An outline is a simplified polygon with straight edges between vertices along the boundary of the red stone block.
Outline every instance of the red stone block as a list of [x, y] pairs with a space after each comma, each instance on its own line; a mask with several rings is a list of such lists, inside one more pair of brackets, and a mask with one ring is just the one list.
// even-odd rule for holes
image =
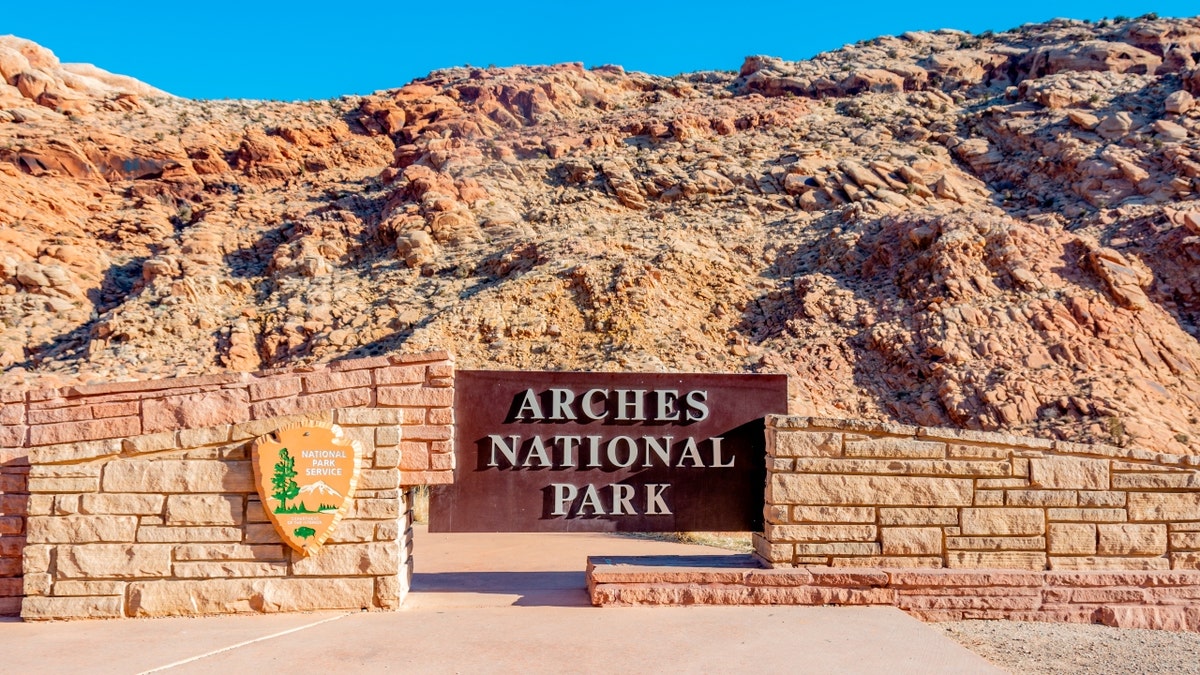
[[399, 469], [409, 471], [423, 471], [430, 468], [430, 452], [427, 444], [422, 442], [402, 442], [400, 445], [400, 460]]
[[389, 358], [385, 356], [378, 356], [376, 357], [367, 357], [333, 362], [328, 366], [330, 370], [336, 372], [379, 368], [388, 366], [390, 362]]
[[304, 376], [303, 380], [305, 391], [309, 393], [314, 393], [359, 387], [368, 387], [372, 385], [372, 377], [369, 371], [354, 370], [345, 372], [318, 372]]
[[917, 570], [889, 569], [890, 583], [893, 587], [939, 587], [948, 585], [963, 586], [1041, 586], [1043, 577], [1041, 572], [1024, 572], [1009, 570]]
[[391, 363], [399, 365], [404, 364], [428, 362], [441, 361], [447, 361], [451, 359], [451, 355], [446, 350], [432, 350], [418, 354], [405, 354], [389, 355], [388, 358]]
[[28, 509], [28, 495], [24, 494], [0, 494], [0, 516], [23, 516], [27, 515]]
[[1101, 623], [1108, 626], [1120, 628], [1136, 628], [1156, 630], [1185, 631], [1189, 629], [1190, 621], [1189, 614], [1184, 607], [1107, 606], [1099, 609], [1099, 618]]
[[0, 536], [0, 557], [21, 557], [26, 541], [25, 536], [13, 535]]
[[19, 577], [0, 578], [0, 597], [4, 597], [23, 596], [23, 580]]
[[861, 587], [879, 587], [889, 585], [889, 575], [881, 570], [861, 569], [851, 571], [840, 568], [807, 567], [807, 571], [811, 574], [813, 585], [822, 586]]
[[420, 425], [416, 426], [403, 426], [401, 433], [402, 439], [409, 440], [448, 440], [452, 438], [452, 429], [447, 426], [429, 426]]
[[99, 404], [91, 406], [92, 417], [97, 419], [102, 418], [139, 414], [139, 403], [135, 401], [127, 401], [125, 402], [115, 402]]
[[380, 387], [377, 392], [378, 404], [382, 406], [407, 407], [449, 407], [453, 405], [454, 401], [453, 391], [446, 389], [433, 389], [418, 386], [414, 387]]
[[183, 428], [197, 428], [242, 422], [250, 419], [248, 395], [245, 390], [218, 390], [210, 392], [146, 400], [143, 404], [143, 415], [144, 433], [152, 433]]
[[27, 475], [5, 473], [0, 475], [0, 493], [23, 493], [27, 492]]
[[23, 575], [22, 564], [22, 560], [19, 558], [0, 558], [0, 577], [16, 577]]
[[36, 446], [75, 442], [78, 441], [128, 437], [142, 434], [142, 420], [135, 416], [131, 416], [36, 426], [30, 427], [29, 438], [29, 446]]
[[31, 409], [28, 414], [28, 422], [33, 425], [52, 424], [93, 419], [92, 406], [84, 405], [78, 405], [71, 407], [64, 407], [45, 409]]
[[988, 597], [984, 596], [943, 596], [935, 595], [923, 596], [901, 595], [898, 599], [897, 606], [903, 609], [940, 609], [963, 610], [1033, 610], [1039, 608], [1041, 601], [1039, 597], [1001, 596]]
[[[0, 427], [0, 448], [19, 448], [26, 445], [26, 434], [28, 427], [24, 425], [5, 425]], [[4, 452], [0, 449], [0, 462], [6, 461], [4, 458]]]
[[393, 384], [398, 385], [409, 384], [416, 385], [421, 384], [426, 380], [425, 369], [421, 366], [392, 366], [374, 371], [375, 382], [379, 385]]
[[400, 485], [405, 486], [433, 485], [448, 484], [453, 483], [453, 472], [449, 471], [401, 471]]
[[369, 387], [359, 389], [348, 389], [325, 393], [276, 399], [252, 404], [250, 408], [252, 419], [263, 419], [273, 417], [342, 408], [365, 406], [371, 402], [372, 391]]
[[0, 406], [0, 425], [6, 425], [23, 424], [26, 422], [25, 417], [25, 406], [20, 403], [15, 404], [5, 405]]
[[246, 373], [218, 373], [214, 374], [155, 380], [105, 383], [70, 387], [66, 389], [66, 396], [91, 396], [118, 393], [159, 391], [221, 385], [246, 381], [250, 375]]
[[0, 534], [7, 535], [19, 535], [23, 533], [24, 527], [24, 517], [16, 516], [2, 516], [0, 519]]
[[251, 401], [297, 395], [301, 390], [301, 380], [299, 376], [288, 375], [275, 377], [252, 382], [248, 388]]

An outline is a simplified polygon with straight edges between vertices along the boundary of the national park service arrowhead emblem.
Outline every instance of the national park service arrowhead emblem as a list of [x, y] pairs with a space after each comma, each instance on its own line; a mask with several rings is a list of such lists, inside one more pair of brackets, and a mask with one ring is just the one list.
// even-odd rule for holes
[[358, 442], [343, 439], [340, 427], [330, 423], [310, 422], [290, 424], [256, 439], [252, 447], [252, 462], [256, 485], [265, 511], [285, 543], [304, 555], [311, 555], [319, 550], [349, 509], [359, 478], [362, 452]]

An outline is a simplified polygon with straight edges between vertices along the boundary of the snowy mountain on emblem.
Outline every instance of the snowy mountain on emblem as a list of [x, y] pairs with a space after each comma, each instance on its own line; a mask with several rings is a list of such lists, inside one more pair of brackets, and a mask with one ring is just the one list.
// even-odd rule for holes
[[341, 497], [342, 495], [323, 481], [316, 481], [314, 483], [300, 487], [299, 492], [302, 495], [326, 496]]

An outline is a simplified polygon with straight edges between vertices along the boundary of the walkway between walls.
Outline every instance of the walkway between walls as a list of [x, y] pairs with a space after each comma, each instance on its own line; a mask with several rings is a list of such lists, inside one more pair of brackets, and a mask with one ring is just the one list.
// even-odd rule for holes
[[636, 672], [652, 667], [667, 672], [795, 672], [800, 665], [809, 672], [982, 673], [1003, 672], [931, 628], [893, 608], [837, 607], [667, 607], [597, 608], [590, 606], [585, 586], [584, 564], [588, 555], [737, 555], [717, 549], [622, 536], [593, 534], [431, 534], [417, 526], [413, 589], [399, 612], [281, 614], [188, 618], [24, 623], [0, 622], [0, 649], [11, 672], [178, 673], [233, 672], [281, 667], [294, 674], [342, 671], [453, 672]]

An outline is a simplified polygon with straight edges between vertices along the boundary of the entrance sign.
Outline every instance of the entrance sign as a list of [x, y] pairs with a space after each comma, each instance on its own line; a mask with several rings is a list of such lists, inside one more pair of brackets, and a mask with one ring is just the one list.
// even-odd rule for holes
[[431, 488], [430, 530], [436, 532], [537, 531], [742, 531], [762, 529], [765, 470], [764, 415], [787, 413], [787, 380], [783, 375], [752, 375], [457, 371], [456, 376], [455, 483]]
[[257, 488], [264, 510], [285, 543], [304, 555], [311, 555], [319, 550], [348, 510], [359, 479], [362, 452], [358, 442], [342, 438], [340, 427], [333, 424], [312, 422], [288, 425], [256, 439], [252, 447], [252, 464]]

